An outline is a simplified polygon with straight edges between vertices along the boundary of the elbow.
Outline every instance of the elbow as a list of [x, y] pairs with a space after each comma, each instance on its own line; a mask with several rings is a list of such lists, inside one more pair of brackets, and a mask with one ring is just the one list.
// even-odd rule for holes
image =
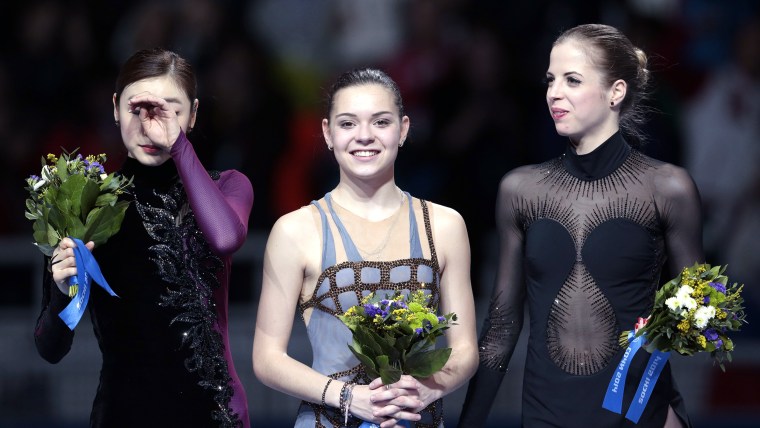
[[246, 229], [241, 227], [234, 233], [218, 236], [213, 239], [209, 239], [208, 242], [213, 252], [220, 257], [230, 256], [240, 249], [245, 242], [247, 235], [245, 230], [239, 230], [242, 229]]
[[46, 344], [39, 340], [39, 338], [35, 336], [35, 342], [38, 353], [44, 360], [51, 364], [55, 364], [59, 363], [68, 352], [70, 347], [66, 346], [62, 347], [50, 344]]

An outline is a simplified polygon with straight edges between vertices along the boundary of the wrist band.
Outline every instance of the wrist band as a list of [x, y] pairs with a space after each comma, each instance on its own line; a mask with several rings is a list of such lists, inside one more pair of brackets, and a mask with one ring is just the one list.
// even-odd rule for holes
[[340, 395], [339, 410], [344, 416], [344, 425], [347, 425], [349, 413], [349, 408], [352, 397], [352, 390], [354, 386], [354, 383], [349, 381], [350, 382], [345, 382], [341, 389]]
[[332, 378], [328, 378], [328, 380], [323, 390], [321, 399], [321, 403], [323, 407], [327, 407], [326, 402], [325, 400], [327, 391], [329, 386], [333, 379]]

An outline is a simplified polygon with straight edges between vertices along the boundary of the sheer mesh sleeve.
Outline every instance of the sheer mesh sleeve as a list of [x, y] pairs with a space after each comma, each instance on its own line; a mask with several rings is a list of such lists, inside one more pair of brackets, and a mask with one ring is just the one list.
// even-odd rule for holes
[[250, 182], [246, 176], [238, 171], [230, 170], [222, 172], [218, 182], [212, 180], [198, 158], [193, 148], [183, 132], [171, 148], [171, 154], [183, 182], [198, 225], [214, 252], [220, 255], [228, 255], [233, 253], [243, 245], [248, 232], [248, 220], [253, 202], [253, 190]]
[[523, 322], [523, 307], [525, 295], [525, 285], [523, 275], [523, 231], [518, 217], [516, 201], [527, 166], [507, 174], [502, 181], [497, 198], [496, 213], [496, 220], [499, 236], [499, 258], [497, 275], [488, 314], [482, 327], [479, 345], [480, 364], [477, 372], [469, 384], [459, 426], [474, 427], [483, 426], [485, 422], [519, 337]]
[[45, 267], [42, 282], [42, 309], [37, 321], [34, 333], [35, 343], [39, 354], [47, 361], [51, 363], [58, 363], [70, 350], [74, 335], [74, 331], [70, 330], [58, 315], [70, 302], [70, 298], [60, 292], [47, 268], [48, 264], [48, 257], [44, 258]]
[[658, 169], [659, 173], [655, 179], [655, 201], [660, 215], [665, 226], [665, 241], [668, 257], [668, 274], [667, 279], [674, 277], [684, 268], [698, 262], [704, 262], [702, 235], [702, 221], [700, 195], [694, 182], [687, 172], [682, 168], [667, 164], [663, 167]]

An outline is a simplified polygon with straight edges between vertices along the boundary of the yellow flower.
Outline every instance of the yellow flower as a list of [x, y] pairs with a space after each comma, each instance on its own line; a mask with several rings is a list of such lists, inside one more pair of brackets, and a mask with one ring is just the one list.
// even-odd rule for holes
[[719, 308], [716, 312], [716, 317], [719, 319], [726, 319], [727, 317], [727, 313], [724, 311], [720, 309]]
[[690, 324], [688, 320], [689, 319], [685, 319], [681, 321], [680, 321], [677, 326], [678, 330], [683, 331], [681, 332], [686, 332], [689, 330]]
[[697, 339], [697, 341], [700, 347], [704, 349], [706, 346], [707, 342], [705, 337], [701, 335], [699, 335]]

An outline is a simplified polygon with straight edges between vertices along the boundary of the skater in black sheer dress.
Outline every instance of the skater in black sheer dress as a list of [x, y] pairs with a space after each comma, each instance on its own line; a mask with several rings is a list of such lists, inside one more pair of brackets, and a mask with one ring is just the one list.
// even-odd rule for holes
[[483, 427], [523, 326], [524, 307], [528, 310], [530, 325], [522, 398], [522, 420], [525, 427], [677, 427], [690, 425], [668, 364], [664, 370], [637, 426], [624, 417], [647, 364], [647, 352], [639, 352], [633, 360], [626, 382], [623, 415], [601, 408], [607, 386], [624, 351], [617, 342], [620, 333], [632, 329], [638, 317], [646, 317], [650, 312], [663, 268], [673, 273], [703, 260], [699, 194], [691, 178], [682, 168], [650, 158], [635, 148], [640, 136], [636, 126], [642, 120], [639, 102], [646, 92], [648, 76], [646, 55], [614, 27], [592, 24], [575, 27], [563, 33], [554, 43], [548, 67], [546, 100], [558, 134], [569, 138], [564, 154], [545, 163], [520, 167], [506, 174], [499, 187], [496, 213], [500, 242], [499, 266], [489, 312], [481, 331], [479, 370], [470, 382], [459, 427]]

